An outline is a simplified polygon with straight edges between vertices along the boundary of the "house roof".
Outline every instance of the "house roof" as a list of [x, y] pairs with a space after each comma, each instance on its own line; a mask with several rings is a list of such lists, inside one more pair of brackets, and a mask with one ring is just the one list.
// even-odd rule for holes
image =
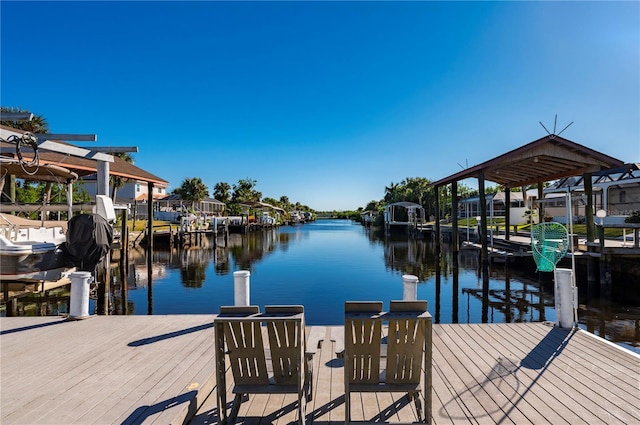
[[571, 176], [622, 166], [624, 162], [569, 140], [556, 135], [548, 135], [539, 139], [475, 166], [469, 168], [432, 183], [431, 186], [439, 186], [468, 178], [477, 178], [481, 171], [484, 175], [485, 180], [491, 181], [507, 187], [518, 187], [543, 181], [549, 181]]
[[[97, 161], [89, 158], [78, 157], [56, 152], [38, 150], [39, 163], [44, 165], [47, 164], [52, 164], [64, 167], [75, 173], [79, 176], [85, 176], [97, 173]], [[112, 176], [117, 176], [129, 179], [153, 183], [156, 185], [166, 187], [169, 182], [118, 157], [114, 156], [114, 162], [110, 163], [109, 168], [109, 174]], [[16, 159], [16, 145], [2, 140], [0, 142], [0, 155]], [[27, 148], [23, 155], [25, 160], [33, 160], [33, 151]], [[2, 129], [17, 133], [24, 134], [24, 131], [0, 125]], [[71, 145], [61, 141], [56, 143]]]

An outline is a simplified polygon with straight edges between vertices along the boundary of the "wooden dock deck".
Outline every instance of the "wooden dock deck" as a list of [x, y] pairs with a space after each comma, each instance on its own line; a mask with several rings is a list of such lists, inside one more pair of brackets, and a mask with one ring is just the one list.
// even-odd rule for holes
[[[81, 321], [68, 321], [55, 317], [0, 318], [0, 423], [7, 424], [209, 424], [217, 422], [215, 402], [214, 333], [212, 315], [178, 315], [174, 316], [95, 316]], [[640, 423], [640, 356], [581, 330], [567, 331], [541, 323], [461, 324], [433, 325], [433, 424], [623, 424]], [[342, 345], [340, 327], [314, 327], [314, 334], [320, 334], [320, 347], [314, 357], [314, 398], [307, 407], [307, 423], [319, 424], [342, 423], [344, 419], [343, 361], [335, 355]], [[412, 405], [402, 394], [366, 394], [353, 398], [354, 419], [380, 422], [411, 421], [416, 418]], [[265, 395], [252, 397], [242, 405], [239, 416], [244, 424], [286, 424], [295, 421], [294, 396]]]

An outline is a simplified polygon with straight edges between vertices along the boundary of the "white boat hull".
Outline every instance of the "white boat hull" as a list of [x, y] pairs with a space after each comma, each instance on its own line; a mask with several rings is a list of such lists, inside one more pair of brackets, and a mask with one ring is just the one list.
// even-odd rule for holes
[[30, 242], [12, 242], [3, 237], [0, 237], [0, 280], [4, 281], [25, 280], [59, 280], [65, 268], [65, 260], [62, 252], [54, 243]]

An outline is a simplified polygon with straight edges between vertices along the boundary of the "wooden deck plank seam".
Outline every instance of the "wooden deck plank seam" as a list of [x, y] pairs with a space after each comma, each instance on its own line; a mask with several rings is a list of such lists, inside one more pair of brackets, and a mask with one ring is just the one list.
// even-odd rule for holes
[[447, 402], [443, 400], [444, 406], [453, 403], [458, 406], [467, 419], [475, 419], [474, 412], [482, 409], [482, 406], [477, 399], [468, 396], [468, 389], [466, 384], [460, 377], [457, 372], [457, 368], [449, 360], [452, 353], [450, 350], [444, 351], [447, 347], [439, 344], [434, 344], [433, 351], [433, 363], [436, 370], [439, 374], [443, 381], [449, 383], [447, 388], [451, 397]]
[[[590, 362], [593, 355], [590, 356], [586, 353], [601, 354], [605, 357], [610, 358], [616, 358], [618, 361], [612, 366], [617, 370], [623, 373], [626, 373], [634, 368], [640, 359], [640, 355], [636, 354], [605, 339], [592, 334], [579, 328], [578, 332], [580, 335], [575, 344], [571, 344], [567, 349], [575, 352], [577, 356]], [[593, 337], [592, 344], [589, 344], [589, 339]], [[594, 340], [603, 344], [593, 344]], [[535, 333], [530, 336], [537, 335]]]
[[476, 393], [476, 396], [480, 397], [483, 402], [483, 407], [487, 412], [488, 415], [495, 419], [497, 423], [501, 423], [505, 421], [513, 423], [524, 423], [528, 420], [519, 409], [514, 412], [514, 418], [506, 416], [505, 406], [509, 404], [509, 400], [495, 383], [491, 380], [487, 380], [487, 377], [474, 361], [468, 355], [470, 348], [465, 344], [463, 340], [453, 338], [456, 333], [456, 327], [449, 327], [445, 338], [441, 340], [446, 344], [455, 344], [459, 350], [458, 359], [470, 378], [465, 381], [468, 389], [471, 393], [476, 389], [482, 392], [482, 395]]
[[[470, 409], [471, 414], [475, 417], [478, 417], [479, 412], [484, 412], [483, 416], [491, 417], [495, 421], [497, 421], [496, 416], [498, 411], [502, 411], [501, 406], [495, 401], [490, 393], [479, 383], [474, 375], [475, 367], [473, 363], [467, 356], [457, 342], [451, 339], [450, 334], [455, 327], [447, 325], [434, 332], [441, 343], [435, 342], [434, 345], [441, 346], [447, 350], [446, 355], [442, 355], [451, 366], [452, 371], [457, 375], [459, 380], [464, 386], [464, 390], [462, 394], [458, 394], [458, 397], [466, 397], [477, 404], [476, 409]], [[455, 367], [452, 362], [455, 357], [456, 364]], [[454, 352], [452, 347], [456, 348], [457, 356]], [[507, 419], [507, 421], [513, 423], [512, 419]]]
[[[590, 414], [589, 418], [581, 418], [587, 423], [594, 423], [598, 422], [605, 423], [609, 423], [607, 419], [602, 417], [603, 412], [599, 408], [597, 413], [592, 410], [595, 407], [591, 401], [593, 398], [586, 394], [589, 390], [583, 384], [579, 387], [573, 387], [573, 391], [567, 391], [558, 395], [563, 397], [566, 403], [571, 399], [575, 404], [580, 406], [580, 409], [573, 409], [578, 411], [580, 415]], [[539, 373], [539, 379], [536, 380], [536, 385], [541, 385], [543, 379], [547, 381], [551, 387], [557, 387], [557, 381], [555, 385], [551, 378], [555, 377], [558, 381], [563, 383], [566, 387], [570, 387], [575, 380], [571, 379], [571, 376], [565, 369], [558, 365], [559, 361], [551, 367], [551, 363], [545, 363], [544, 373]], [[531, 355], [536, 360], [540, 358], [539, 354]], [[514, 343], [520, 343], [524, 340], [514, 340]], [[523, 348], [523, 354], [528, 355], [532, 352], [525, 353]], [[596, 394], [592, 392], [591, 396]]]
[[[590, 415], [589, 418], [582, 418], [588, 423], [593, 423], [604, 420], [596, 414], [598, 413], [592, 411], [589, 407], [591, 406], [590, 399], [579, 391], [559, 393], [565, 400], [565, 405], [571, 399], [574, 404], [582, 406], [580, 409], [573, 409], [578, 411], [580, 415]], [[539, 377], [535, 379], [536, 385], [543, 386], [543, 382], [548, 381], [550, 386], [553, 388], [553, 383], [552, 378], [553, 376], [562, 381], [567, 374], [563, 367], [559, 366], [557, 361], [553, 366], [551, 362], [546, 361], [541, 363], [545, 363], [541, 366], [542, 372], [538, 372]], [[544, 360], [540, 354], [531, 354], [533, 349], [530, 343], [527, 347], [522, 349], [522, 353], [525, 357], [529, 356], [533, 361]], [[523, 339], [514, 340], [515, 343], [523, 343]], [[570, 382], [565, 381], [568, 385]], [[530, 368], [522, 368], [524, 370]]]
[[[558, 367], [563, 370], [572, 370], [583, 377], [582, 384], [586, 391], [596, 396], [595, 399], [602, 399], [605, 392], [611, 396], [605, 398], [615, 406], [629, 406], [635, 398], [633, 391], [629, 392], [618, 388], [619, 381], [624, 379], [627, 375], [623, 373], [617, 373], [617, 379], [613, 381], [611, 386], [605, 387], [597, 393], [591, 388], [599, 382], [594, 378], [599, 375], [602, 369], [607, 367], [606, 363], [599, 366], [593, 363], [593, 357], [588, 359], [581, 358], [581, 361], [572, 360], [568, 361], [568, 356], [575, 356], [580, 351], [568, 350], [563, 346], [562, 351], [567, 357], [567, 361], [564, 356], [557, 356]], [[567, 332], [567, 338], [579, 340], [585, 335], [578, 332]], [[602, 378], [611, 377], [612, 369], [609, 374], [602, 375]], [[629, 410], [618, 408], [626, 413], [633, 415]], [[593, 368], [587, 368], [585, 364], [593, 365]], [[554, 339], [559, 340], [559, 338]]]
[[[551, 412], [551, 417], [555, 419], [560, 418], [558, 421], [553, 423], [563, 422], [572, 423], [572, 419], [565, 416], [569, 413], [571, 413], [565, 405], [557, 401], [557, 397], [552, 396], [544, 398], [535, 391], [531, 391], [527, 394], [535, 395], [536, 399], [540, 401], [542, 406], [546, 406], [546, 411], [541, 413], [545, 416], [548, 416]], [[490, 332], [483, 336], [480, 332], [483, 329], [475, 329], [481, 339], [489, 342], [489, 346], [500, 352], [508, 351], [508, 348], [501, 345], [498, 340], [493, 340], [493, 336]], [[522, 368], [518, 371], [522, 373], [533, 382], [541, 388], [544, 388], [544, 381], [539, 381], [540, 376], [531, 369], [526, 368]], [[524, 353], [508, 353], [515, 358], [520, 359], [524, 358]], [[553, 391], [557, 389], [554, 387], [550, 387], [549, 390], [551, 391], [550, 395], [553, 395]], [[501, 351], [499, 347], [505, 348]]]
[[[144, 366], [145, 374], [139, 374], [139, 379], [132, 385], [131, 392], [139, 392], [144, 394], [139, 402], [131, 405], [134, 410], [131, 414], [136, 413], [141, 417], [147, 414], [147, 409], [157, 405], [163, 401], [162, 395], [172, 383], [162, 379], [175, 370], [182, 370], [181, 365], [187, 362], [190, 357], [183, 357], [180, 363], [176, 366], [163, 359], [169, 359], [176, 350], [174, 349], [184, 346], [179, 338], [170, 338], [166, 340], [155, 341], [154, 344], [160, 344], [155, 349], [160, 349], [162, 353], [156, 361], [161, 360], [157, 366], [153, 366], [154, 362], [148, 361], [149, 366]], [[116, 423], [121, 423], [128, 420], [133, 421], [135, 418], [123, 415], [115, 418]], [[150, 391], [153, 387], [154, 392]], [[192, 344], [193, 347], [198, 344]], [[183, 354], [183, 350], [179, 351]]]
[[[486, 353], [481, 358], [488, 371], [484, 373], [484, 382], [492, 382], [494, 386], [498, 389], [505, 399], [505, 404], [502, 410], [509, 417], [515, 408], [520, 412], [524, 419], [533, 422], [531, 418], [534, 413], [540, 418], [548, 423], [552, 423], [546, 415], [541, 415], [535, 408], [529, 399], [525, 399], [519, 391], [518, 385], [513, 386], [511, 380], [505, 378], [502, 372], [507, 371], [507, 376], [515, 378], [520, 383], [519, 379], [515, 374], [516, 370], [512, 370], [513, 362], [506, 357], [489, 353], [485, 344], [478, 344], [471, 347], [467, 342], [470, 335], [465, 332], [463, 328], [459, 327], [454, 327], [453, 329], [458, 338], [464, 346], [460, 346], [467, 352], [472, 349], [475, 355], [482, 353]], [[493, 376], [494, 372], [498, 375], [498, 384], [496, 381], [496, 376]], [[505, 367], [505, 362], [500, 362], [501, 358], [505, 360], [507, 364]], [[518, 423], [521, 420], [516, 417], [515, 419]], [[501, 385], [504, 382], [506, 386]], [[496, 373], [496, 365], [498, 369]]]

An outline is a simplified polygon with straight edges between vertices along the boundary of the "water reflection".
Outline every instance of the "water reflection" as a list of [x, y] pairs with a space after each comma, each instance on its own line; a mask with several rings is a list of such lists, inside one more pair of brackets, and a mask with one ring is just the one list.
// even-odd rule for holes
[[[385, 266], [392, 270], [396, 270], [406, 274], [417, 276], [422, 283], [436, 275], [436, 266], [437, 260], [435, 244], [427, 244], [424, 240], [401, 238], [394, 234], [392, 238], [387, 238], [383, 240]], [[374, 232], [370, 232], [372, 239], [379, 238]], [[440, 258], [441, 261], [447, 263], [447, 258]]]
[[[111, 314], [207, 314], [215, 312], [220, 305], [233, 304], [233, 270], [251, 270], [251, 302], [259, 305], [304, 303], [308, 324], [342, 324], [344, 300], [382, 300], [387, 306], [390, 299], [400, 299], [403, 295], [402, 274], [418, 276], [417, 297], [428, 300], [435, 323], [483, 323], [556, 321], [551, 281], [539, 279], [534, 270], [521, 270], [502, 264], [489, 264], [484, 274], [477, 250], [464, 249], [455, 254], [445, 245], [440, 246], [430, 241], [395, 237], [386, 238], [356, 224], [345, 222], [329, 221], [244, 234], [231, 234], [227, 240], [208, 241], [204, 246], [185, 249], [158, 248], [150, 254], [140, 248], [131, 250], [127, 259], [114, 256], [111, 287]], [[612, 291], [611, 298], [602, 298], [585, 284], [581, 284], [579, 318], [581, 327], [629, 347], [640, 346], [640, 304], [638, 294]], [[67, 312], [69, 289], [60, 291], [46, 291], [8, 303], [3, 315], [54, 315]]]

